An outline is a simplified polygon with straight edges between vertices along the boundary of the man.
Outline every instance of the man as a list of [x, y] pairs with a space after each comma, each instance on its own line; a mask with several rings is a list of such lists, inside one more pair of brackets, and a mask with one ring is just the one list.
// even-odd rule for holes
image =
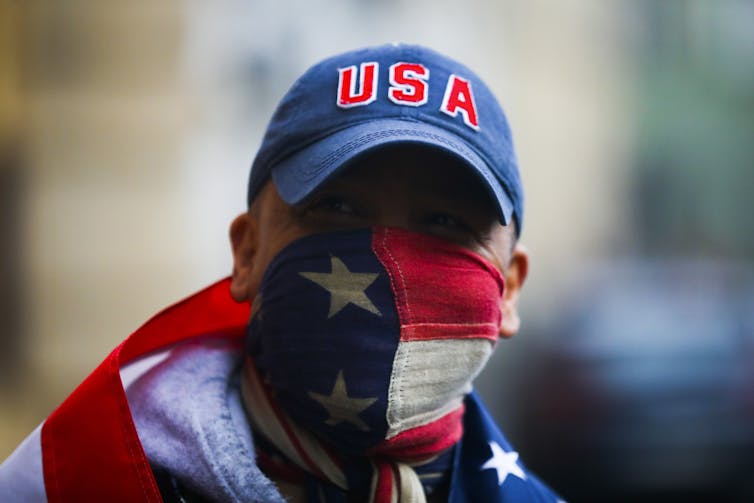
[[251, 170], [248, 194], [249, 210], [230, 224], [233, 275], [157, 315], [122, 344], [5, 462], [0, 470], [0, 498], [4, 501], [394, 501], [556, 501], [556, 496], [524, 467], [470, 388], [500, 337], [511, 337], [519, 328], [517, 300], [528, 271], [527, 253], [516, 241], [521, 228], [523, 195], [507, 120], [488, 87], [467, 68], [433, 51], [412, 45], [390, 45], [354, 51], [327, 59], [308, 70], [286, 94], [272, 118]]

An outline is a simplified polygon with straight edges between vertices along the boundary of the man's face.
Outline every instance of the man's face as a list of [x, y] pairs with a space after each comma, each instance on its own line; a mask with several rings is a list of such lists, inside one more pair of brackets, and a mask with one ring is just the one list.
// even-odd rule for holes
[[479, 254], [497, 266], [506, 278], [506, 290], [503, 302], [503, 324], [500, 335], [509, 336], [519, 329], [516, 306], [518, 291], [527, 273], [527, 257], [522, 248], [514, 245], [515, 233], [512, 226], [505, 227], [500, 224], [494, 206], [482, 184], [470, 170], [451, 157], [429, 150], [406, 146], [386, 149], [358, 160], [325, 185], [299, 206], [288, 205], [280, 197], [273, 183], [269, 182], [256, 198], [250, 212], [239, 216], [231, 225], [231, 239], [234, 253], [233, 296], [238, 301], [252, 300], [257, 292], [265, 271], [272, 260], [285, 246], [302, 237], [318, 233], [370, 227], [374, 225], [398, 227], [415, 232], [433, 235], [461, 245]]

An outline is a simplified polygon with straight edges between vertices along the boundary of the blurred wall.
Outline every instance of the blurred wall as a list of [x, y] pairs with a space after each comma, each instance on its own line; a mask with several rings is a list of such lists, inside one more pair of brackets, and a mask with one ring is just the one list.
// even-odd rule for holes
[[8, 243], [21, 249], [13, 268], [23, 276], [18, 291], [11, 293], [9, 299], [22, 299], [23, 330], [3, 333], [4, 340], [14, 340], [23, 373], [4, 380], [2, 411], [1, 451], [6, 455], [28, 429], [43, 418], [117, 341], [163, 304], [194, 287], [192, 256], [186, 252], [191, 226], [182, 215], [186, 205], [179, 199], [187, 114], [181, 75], [183, 24], [181, 3], [145, 2], [126, 3], [77, 1], [55, 2], [2, 2], [2, 75], [13, 75], [13, 97], [3, 111], [3, 124], [9, 123], [10, 149], [18, 159], [23, 185], [19, 187], [19, 204], [11, 213], [21, 230]]

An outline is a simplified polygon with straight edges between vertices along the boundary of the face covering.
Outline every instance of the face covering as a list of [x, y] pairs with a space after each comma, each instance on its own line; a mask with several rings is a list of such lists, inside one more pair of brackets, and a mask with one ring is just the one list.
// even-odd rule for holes
[[[335, 470], [332, 474], [323, 460], [310, 463], [305, 459], [334, 451], [337, 456], [362, 456], [376, 461], [371, 495], [391, 485], [410, 483], [416, 486], [416, 477], [407, 476], [405, 463], [414, 466], [430, 462], [458, 441], [462, 434], [463, 399], [494, 348], [501, 319], [500, 305], [505, 283], [497, 268], [476, 253], [438, 238], [394, 228], [377, 228], [312, 235], [291, 243], [272, 260], [261, 283], [248, 331], [248, 359], [244, 374], [244, 397], [253, 426], [296, 464], [311, 472], [311, 464], [337, 485], [346, 490], [350, 479], [334, 459]], [[401, 492], [421, 491], [421, 487], [404, 487]], [[386, 467], [384, 460], [399, 462], [400, 466]]]

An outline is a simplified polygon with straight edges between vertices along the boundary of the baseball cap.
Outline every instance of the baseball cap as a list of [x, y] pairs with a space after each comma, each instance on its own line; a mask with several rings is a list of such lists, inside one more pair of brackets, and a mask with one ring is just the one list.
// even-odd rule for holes
[[492, 92], [480, 78], [465, 66], [433, 50], [418, 45], [390, 44], [351, 51], [325, 59], [308, 69], [293, 85], [281, 100], [270, 121], [261, 145], [253, 162], [248, 187], [249, 205], [271, 175], [282, 199], [293, 206], [302, 202], [351, 161], [372, 150], [400, 144], [416, 144], [443, 151], [459, 159], [477, 175], [496, 204], [500, 221], [506, 226], [515, 218], [520, 233], [523, 208], [523, 192], [510, 127], [503, 111]]

